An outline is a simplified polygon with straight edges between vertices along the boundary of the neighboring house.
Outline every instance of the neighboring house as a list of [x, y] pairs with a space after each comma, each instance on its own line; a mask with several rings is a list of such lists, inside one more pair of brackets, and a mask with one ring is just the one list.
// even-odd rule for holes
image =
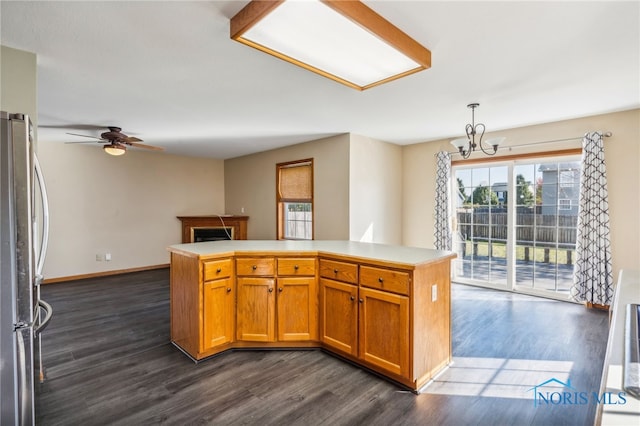
[[500, 183], [496, 183], [491, 186], [491, 190], [496, 194], [498, 201], [500, 207], [503, 207], [507, 200], [508, 188], [508, 183], [506, 182], [498, 182]]
[[538, 170], [542, 173], [541, 212], [544, 215], [555, 215], [556, 213], [560, 215], [578, 215], [580, 168], [579, 162], [571, 162], [569, 163], [559, 163], [557, 169], [555, 164], [541, 164]]

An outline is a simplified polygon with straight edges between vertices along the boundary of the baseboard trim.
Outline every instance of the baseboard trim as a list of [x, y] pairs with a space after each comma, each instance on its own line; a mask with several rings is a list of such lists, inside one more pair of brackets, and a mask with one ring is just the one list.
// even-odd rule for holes
[[84, 274], [62, 277], [52, 278], [43, 280], [42, 284], [49, 284], [72, 281], [108, 276], [124, 274], [128, 273], [137, 272], [160, 269], [169, 268], [170, 264], [166, 263], [168, 264], [163, 264], [117, 270], [97, 272], [95, 273]]

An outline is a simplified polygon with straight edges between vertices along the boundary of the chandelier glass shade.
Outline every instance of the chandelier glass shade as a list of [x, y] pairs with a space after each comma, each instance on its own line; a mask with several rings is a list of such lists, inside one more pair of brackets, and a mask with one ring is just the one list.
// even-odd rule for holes
[[472, 110], [472, 118], [471, 123], [466, 125], [465, 128], [466, 137], [454, 139], [451, 143], [457, 150], [460, 155], [464, 158], [469, 158], [472, 153], [478, 148], [485, 154], [490, 156], [495, 155], [499, 146], [506, 138], [504, 137], [498, 137], [483, 141], [483, 137], [485, 132], [485, 125], [482, 123], [475, 123], [475, 118], [474, 114], [475, 110], [479, 105], [479, 103], [471, 103], [466, 106]]

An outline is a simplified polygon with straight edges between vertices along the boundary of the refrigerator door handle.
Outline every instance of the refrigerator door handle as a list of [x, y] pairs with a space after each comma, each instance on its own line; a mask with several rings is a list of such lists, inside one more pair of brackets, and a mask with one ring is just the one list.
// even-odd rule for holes
[[[45, 315], [44, 319], [40, 320], [38, 324], [34, 329], [34, 336], [38, 337], [42, 331], [46, 328], [52, 316], [53, 312], [52, 306], [43, 300], [39, 300], [38, 303], [40, 312], [40, 308], [45, 311]], [[40, 318], [39, 312], [36, 318]]]
[[44, 179], [37, 156], [34, 155], [34, 165], [36, 177], [40, 190], [40, 194], [42, 199], [43, 221], [43, 230], [42, 241], [36, 267], [36, 275], [42, 276], [42, 272], [46, 255], [48, 243], [50, 225], [48, 199]]

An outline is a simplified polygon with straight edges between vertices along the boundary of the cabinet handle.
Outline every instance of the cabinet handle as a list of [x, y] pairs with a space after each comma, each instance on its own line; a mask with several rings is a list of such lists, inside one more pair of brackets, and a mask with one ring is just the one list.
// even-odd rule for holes
[[334, 273], [337, 274], [338, 274], [339, 270], [338, 269], [334, 269]]
[[217, 268], [216, 273], [219, 273], [223, 270], [221, 268]]
[[283, 288], [281, 287], [277, 290], [280, 292], [284, 291], [283, 290]]
[[350, 298], [351, 301], [354, 301], [355, 299], [354, 295], [353, 297], [352, 295]]
[[382, 277], [379, 277], [378, 280], [380, 283], [384, 283], [382, 282], [384, 281]]
[[294, 265], [294, 270], [298, 270], [299, 268], [299, 266], [298, 265]]
[[231, 288], [227, 288], [226, 290], [228, 294], [229, 293], [231, 292]]
[[258, 269], [257, 268], [257, 265], [253, 265], [252, 268], [254, 270]]
[[268, 291], [270, 293], [274, 292], [273, 291], [273, 288], [269, 288]]
[[363, 303], [364, 301], [361, 297], [359, 300], [359, 303]]

